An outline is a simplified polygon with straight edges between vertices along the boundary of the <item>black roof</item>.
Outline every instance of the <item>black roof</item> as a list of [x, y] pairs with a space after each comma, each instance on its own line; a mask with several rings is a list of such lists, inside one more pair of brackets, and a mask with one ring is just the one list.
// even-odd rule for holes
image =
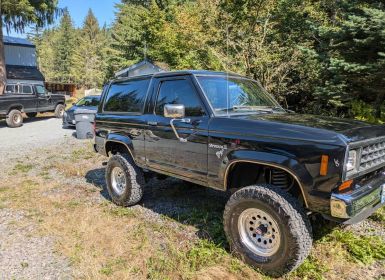
[[33, 43], [26, 39], [22, 38], [13, 37], [9, 36], [3, 36], [3, 41], [5, 45], [13, 45], [17, 46], [32, 47], [34, 48], [35, 46]]
[[242, 77], [244, 76], [235, 73], [227, 72], [216, 71], [204, 70], [180, 70], [176, 71], [168, 71], [150, 74], [146, 75], [129, 77], [118, 78], [112, 81], [119, 81], [130, 80], [140, 78], [162, 77], [172, 76], [183, 75], [198, 75], [219, 76], [228, 76], [226, 75], [233, 77]]
[[8, 65], [6, 65], [7, 79], [24, 80], [29, 80], [44, 81], [45, 79], [43, 75], [38, 69], [37, 67], [29, 66]]

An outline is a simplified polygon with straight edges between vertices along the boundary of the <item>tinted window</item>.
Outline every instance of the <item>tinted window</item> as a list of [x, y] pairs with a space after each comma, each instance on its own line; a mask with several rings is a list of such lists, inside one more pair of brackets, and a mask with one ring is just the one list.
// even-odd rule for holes
[[99, 103], [100, 97], [87, 97], [82, 99], [77, 103], [75, 104], [78, 106], [90, 106], [95, 107], [99, 105]]
[[173, 81], [163, 81], [161, 84], [157, 100], [157, 103], [155, 111], [157, 115], [164, 115], [164, 106], [167, 104], [181, 104], [185, 106], [185, 112], [186, 116], [200, 116], [204, 115], [204, 111], [199, 97], [196, 92], [192, 84], [187, 80], [175, 80]]
[[7, 85], [5, 91], [7, 93], [14, 93], [15, 91], [15, 86], [13, 85]]
[[32, 90], [31, 86], [25, 85], [22, 86], [23, 92], [23, 94], [32, 94]]
[[138, 80], [112, 84], [106, 97], [104, 104], [104, 111], [123, 112], [131, 112], [140, 113], [142, 110], [150, 80], [146, 79], [144, 80]]

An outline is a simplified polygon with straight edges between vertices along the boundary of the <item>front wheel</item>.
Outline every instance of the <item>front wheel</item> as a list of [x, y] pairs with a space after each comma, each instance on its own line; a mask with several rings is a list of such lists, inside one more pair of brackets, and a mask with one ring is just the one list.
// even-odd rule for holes
[[22, 113], [18, 110], [14, 109], [9, 112], [6, 119], [6, 124], [7, 122], [8, 127], [15, 128], [19, 127], [23, 125], [23, 118]]
[[259, 269], [266, 274], [273, 276], [280, 276], [289, 272], [295, 269], [303, 262], [310, 252], [312, 245], [312, 235], [310, 223], [306, 215], [304, 210], [290, 194], [274, 186], [266, 185], [256, 186], [258, 185], [243, 188], [234, 193], [229, 200], [226, 206], [224, 214], [224, 225], [226, 234], [233, 252], [247, 263]]
[[62, 118], [64, 114], [65, 110], [65, 106], [62, 104], [58, 104], [55, 109], [55, 117], [58, 118]]

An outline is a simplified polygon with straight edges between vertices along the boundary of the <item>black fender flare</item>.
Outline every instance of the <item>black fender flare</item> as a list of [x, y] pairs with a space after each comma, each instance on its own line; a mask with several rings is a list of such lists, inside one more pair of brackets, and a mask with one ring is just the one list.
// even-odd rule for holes
[[230, 152], [222, 162], [220, 169], [220, 177], [223, 181], [223, 185], [224, 189], [227, 189], [227, 177], [231, 166], [237, 163], [242, 162], [246, 162], [269, 166], [279, 169], [281, 169], [289, 173], [297, 182], [301, 191], [306, 207], [308, 207], [309, 193], [313, 185], [313, 179], [312, 177], [305, 167], [296, 160], [286, 155], [271, 153], [257, 151], [251, 150], [237, 150]]
[[109, 133], [106, 138], [104, 145], [104, 148], [107, 155], [107, 145], [110, 143], [116, 143], [123, 144], [127, 149], [135, 163], [135, 154], [134, 147], [132, 141], [129, 137], [115, 133]]

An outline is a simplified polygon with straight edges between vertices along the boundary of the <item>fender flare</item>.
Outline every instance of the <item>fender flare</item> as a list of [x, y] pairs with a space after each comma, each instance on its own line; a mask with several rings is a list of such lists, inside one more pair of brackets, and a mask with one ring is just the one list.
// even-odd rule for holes
[[111, 133], [107, 135], [104, 145], [104, 148], [107, 155], [107, 144], [110, 143], [118, 143], [122, 144], [126, 147], [132, 158], [135, 162], [135, 157], [134, 148], [132, 142], [132, 141], [129, 137], [125, 136], [115, 133]]
[[[14, 103], [10, 105], [7, 109], [7, 116], [12, 109], [20, 108], [21, 108], [20, 111], [23, 112], [24, 112], [24, 106], [20, 103]], [[20, 109], [16, 109], [18, 110]]]
[[269, 166], [279, 169], [283, 170], [290, 174], [297, 182], [304, 200], [306, 207], [308, 207], [309, 193], [313, 184], [313, 181], [312, 177], [305, 167], [296, 160], [286, 155], [262, 152], [250, 150], [237, 150], [229, 153], [226, 158], [223, 162], [220, 171], [220, 175], [223, 179], [223, 186], [226, 191], [227, 187], [227, 183], [229, 171], [232, 165], [241, 162], [245, 162], [252, 163]]

